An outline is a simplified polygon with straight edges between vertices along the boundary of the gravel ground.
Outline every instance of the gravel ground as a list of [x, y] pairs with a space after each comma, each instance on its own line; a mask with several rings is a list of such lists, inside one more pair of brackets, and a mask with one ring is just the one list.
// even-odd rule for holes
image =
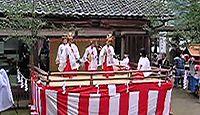
[[184, 90], [180, 88], [175, 88], [173, 89], [172, 98], [172, 103], [173, 115], [200, 115], [200, 103], [197, 101], [199, 101], [197, 96], [196, 96], [192, 94], [188, 91]]
[[[18, 115], [30, 115], [29, 110], [27, 109], [17, 109]], [[8, 110], [4, 112], [3, 111], [0, 115], [17, 115], [15, 111], [13, 109], [9, 109], [11, 110]]]

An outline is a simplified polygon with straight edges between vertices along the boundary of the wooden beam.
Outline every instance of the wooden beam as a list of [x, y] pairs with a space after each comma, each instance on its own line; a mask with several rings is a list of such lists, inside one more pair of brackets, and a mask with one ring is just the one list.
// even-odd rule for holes
[[[89, 28], [85, 28], [83, 29], [79, 29], [78, 34], [78, 36], [105, 36], [109, 34], [110, 32], [111, 34], [113, 30], [111, 29], [101, 29]], [[20, 30], [16, 31], [12, 30], [0, 30], [0, 36], [31, 36], [31, 30]], [[40, 36], [62, 36], [68, 32], [68, 30], [53, 30], [47, 29], [43, 29], [39, 31], [37, 35]]]
[[[115, 32], [115, 29], [111, 29], [95, 28], [79, 28], [78, 31], [78, 36], [84, 36], [88, 37], [93, 36], [105, 36], [113, 32], [114, 30]], [[31, 30], [16, 30], [18, 31], [12, 30], [0, 30], [0, 36], [31, 36]], [[51, 37], [56, 36], [61, 36], [67, 33], [69, 31], [67, 30], [55, 30], [47, 29], [43, 29], [38, 32], [38, 36], [53, 36]], [[122, 29], [122, 35], [127, 34], [146, 34], [146, 32], [145, 31], [131, 30], [125, 30], [123, 31]]]

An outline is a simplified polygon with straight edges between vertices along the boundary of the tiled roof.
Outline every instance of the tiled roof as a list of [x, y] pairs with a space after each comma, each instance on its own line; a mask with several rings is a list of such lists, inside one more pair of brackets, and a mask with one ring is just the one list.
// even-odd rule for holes
[[189, 52], [191, 56], [196, 56], [200, 57], [200, 44], [192, 44], [194, 45], [190, 45], [188, 48]]
[[34, 12], [38, 14], [57, 15], [62, 15], [69, 16], [67, 15], [74, 16], [112, 16], [130, 17], [139, 16], [168, 16], [172, 14], [168, 8], [164, 7], [164, 4], [161, 10], [157, 4], [156, 6], [156, 1], [159, 1], [157, 0], [0, 0], [0, 12], [4, 13], [5, 12], [7, 8], [5, 7], [16, 5], [16, 1], [20, 1], [18, 2], [21, 3], [29, 4], [29, 7], [25, 8], [23, 11], [26, 13], [31, 12], [31, 4], [34, 1], [35, 8]]

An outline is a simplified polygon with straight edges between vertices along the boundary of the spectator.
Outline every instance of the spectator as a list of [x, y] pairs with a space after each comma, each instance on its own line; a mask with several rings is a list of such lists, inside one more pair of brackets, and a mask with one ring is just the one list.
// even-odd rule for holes
[[158, 61], [157, 63], [158, 59], [158, 56], [155, 52], [152, 57], [152, 66], [157, 66], [158, 65]]
[[189, 70], [191, 75], [194, 76], [195, 72], [195, 61], [194, 57], [192, 57], [188, 59], [189, 66]]
[[161, 66], [163, 68], [169, 68], [169, 64], [170, 65], [168, 60], [167, 59], [166, 53], [162, 53], [161, 56], [160, 60], [159, 58], [158, 61], [158, 66]]
[[175, 70], [175, 87], [179, 87], [178, 86], [180, 83], [182, 88], [183, 86], [183, 80], [185, 72], [185, 61], [181, 56], [181, 55], [180, 51], [177, 51], [176, 53], [176, 57], [174, 59], [174, 67], [173, 67]]
[[28, 66], [29, 64], [30, 57], [30, 53], [28, 45], [24, 43], [23, 42], [21, 48], [20, 46], [19, 59], [19, 69], [22, 74], [26, 77], [28, 78], [30, 73], [29, 70]]

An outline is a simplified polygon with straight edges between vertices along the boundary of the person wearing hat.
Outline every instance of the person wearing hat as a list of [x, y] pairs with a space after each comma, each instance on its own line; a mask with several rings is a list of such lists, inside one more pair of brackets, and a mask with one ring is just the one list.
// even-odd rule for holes
[[80, 61], [80, 56], [78, 48], [73, 42], [73, 33], [71, 32], [70, 31], [67, 35], [67, 43], [65, 51], [66, 53], [65, 52], [66, 56], [66, 62], [67, 64], [65, 68], [64, 67], [64, 72], [75, 71], [77, 71], [80, 65], [79, 63]]
[[58, 70], [61, 72], [63, 72], [65, 67], [66, 67], [66, 61], [67, 57], [66, 59], [66, 54], [65, 50], [67, 45], [66, 46], [67, 42], [66, 36], [63, 36], [62, 39], [62, 43], [59, 45], [57, 53], [56, 60], [55, 61], [57, 65], [58, 63]]
[[88, 71], [92, 71], [97, 70], [97, 56], [98, 58], [97, 53], [97, 49], [96, 49], [94, 41], [90, 41], [90, 45], [87, 47], [81, 60], [85, 65], [85, 70]]
[[[111, 45], [113, 40], [113, 38], [112, 34], [109, 34], [106, 39], [106, 45], [104, 45], [100, 52], [99, 57], [99, 66], [103, 65], [102, 67], [104, 71], [113, 71], [114, 62], [114, 58], [115, 54], [113, 46]], [[114, 74], [104, 74], [104, 76], [108, 77], [110, 76], [114, 76]]]

